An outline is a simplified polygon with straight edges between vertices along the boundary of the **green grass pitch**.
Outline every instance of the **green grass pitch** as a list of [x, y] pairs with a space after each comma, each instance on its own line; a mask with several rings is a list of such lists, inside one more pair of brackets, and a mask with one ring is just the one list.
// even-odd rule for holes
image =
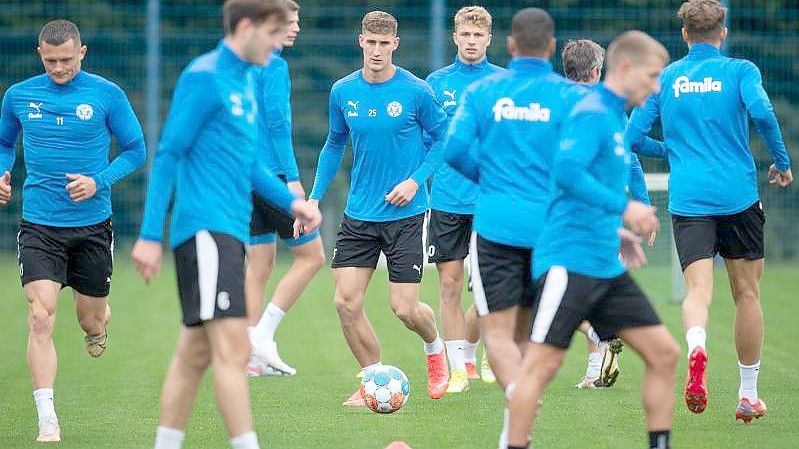
[[[383, 362], [401, 367], [411, 379], [411, 396], [406, 406], [394, 415], [377, 415], [365, 409], [344, 408], [339, 404], [356, 389], [358, 368], [343, 339], [332, 303], [331, 270], [324, 268], [283, 322], [277, 336], [283, 358], [299, 370], [294, 378], [259, 378], [250, 380], [256, 427], [263, 448], [332, 448], [377, 449], [399, 439], [416, 449], [451, 448], [495, 448], [501, 418], [502, 396], [497, 386], [473, 382], [470, 391], [433, 401], [426, 396], [425, 369], [421, 341], [392, 316], [388, 307], [386, 273], [378, 270], [368, 293], [367, 309], [381, 341]], [[167, 363], [175, 347], [179, 318], [174, 272], [168, 266], [152, 286], [145, 286], [136, 276], [125, 255], [120, 254], [112, 291], [113, 320], [109, 328], [110, 346], [104, 357], [94, 360], [85, 353], [70, 294], [64, 290], [60, 301], [55, 336], [59, 359], [56, 400], [62, 427], [62, 448], [151, 448], [158, 414], [158, 398]], [[766, 324], [766, 337], [759, 391], [769, 406], [769, 415], [748, 425], [732, 420], [737, 399], [738, 375], [732, 336], [733, 309], [725, 273], [717, 270], [716, 293], [708, 331], [710, 405], [703, 415], [693, 415], [684, 408], [681, 392], [685, 369], [685, 356], [679, 367], [673, 442], [674, 448], [796, 448], [799, 432], [799, 367], [796, 344], [799, 339], [796, 302], [799, 283], [796, 266], [768, 266], [762, 286]], [[644, 448], [647, 442], [639, 395], [642, 364], [629, 348], [622, 353], [620, 379], [610, 391], [577, 391], [573, 386], [584, 371], [585, 343], [576, 337], [562, 371], [547, 391], [533, 439], [536, 448]], [[0, 308], [0, 448], [36, 448], [36, 416], [25, 358], [27, 305], [22, 295], [12, 255], [5, 255], [0, 266], [0, 285], [5, 286]], [[185, 448], [225, 448], [228, 444], [207, 376], [189, 422]], [[651, 298], [668, 298], [669, 271], [652, 267], [636, 275]], [[684, 349], [678, 306], [661, 301], [657, 309]], [[437, 276], [429, 269], [422, 287], [422, 297], [431, 304], [437, 302]]]

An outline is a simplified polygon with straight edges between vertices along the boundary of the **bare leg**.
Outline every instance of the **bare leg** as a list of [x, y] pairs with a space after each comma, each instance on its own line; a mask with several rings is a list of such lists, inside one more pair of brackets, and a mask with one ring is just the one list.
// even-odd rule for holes
[[726, 263], [733, 297], [736, 306], [735, 329], [735, 343], [739, 362], [744, 365], [754, 365], [760, 361], [764, 329], [760, 298], [759, 283], [762, 275], [764, 263], [763, 259], [754, 260], [736, 259], [726, 259]]
[[247, 316], [247, 321], [250, 326], [254, 326], [258, 323], [264, 308], [264, 297], [268, 280], [270, 276], [274, 266], [276, 254], [276, 245], [272, 243], [250, 246], [247, 257], [247, 262], [245, 280], [245, 292]]
[[204, 323], [210, 345], [215, 394], [217, 403], [230, 436], [236, 437], [253, 430], [253, 424], [247, 380], [245, 368], [250, 352], [250, 347], [246, 329], [246, 320], [241, 318], [221, 318]]
[[465, 314], [465, 337], [468, 342], [473, 343], [478, 343], [480, 336], [476, 308], [473, 303], [467, 310]]
[[448, 341], [465, 339], [465, 332], [466, 324], [464, 315], [461, 304], [461, 295], [463, 287], [463, 283], [464, 269], [463, 260], [456, 260], [447, 262], [438, 263], [437, 267], [439, 275], [440, 291], [440, 306], [441, 322], [444, 339]]
[[29, 308], [28, 320], [29, 330], [27, 353], [27, 357], [34, 390], [45, 388], [53, 388], [57, 370], [57, 358], [53, 338], [57, 300], [61, 284], [47, 280], [40, 280], [27, 283], [24, 287], [24, 292], [28, 300]]
[[90, 336], [100, 335], [104, 334], [106, 325], [111, 315], [110, 307], [108, 305], [108, 297], [95, 297], [84, 295], [76, 291], [73, 294], [75, 300], [76, 312], [79, 324], [86, 334]]
[[642, 404], [645, 410], [648, 430], [653, 431], [670, 430], [672, 425], [672, 419], [674, 408], [674, 397], [676, 378], [676, 367], [680, 352], [678, 344], [663, 325], [624, 329], [619, 333], [620, 337], [632, 347], [641, 356], [645, 363], [645, 369], [642, 387]]
[[408, 328], [412, 330], [420, 336], [427, 344], [435, 341], [437, 334], [434, 312], [430, 306], [419, 301], [419, 284], [411, 283], [389, 283], [390, 304], [393, 312], [403, 323]]
[[516, 306], [507, 309], [491, 313], [478, 319], [481, 332], [492, 369], [500, 385], [504, 389], [510, 384], [514, 382], [521, 362], [522, 355], [516, 340], [516, 331], [518, 307]]
[[272, 299], [272, 304], [280, 308], [283, 312], [287, 312], [296, 302], [317, 272], [321, 269], [325, 262], [325, 256], [321, 238], [317, 238], [302, 245], [290, 248], [294, 258], [293, 264], [279, 282], [275, 289]]
[[508, 402], [508, 408], [510, 412], [508, 441], [508, 445], [524, 446], [528, 444], [529, 435], [539, 407], [539, 401], [546, 387], [559, 370], [565, 357], [565, 350], [557, 347], [546, 344], [530, 343], [526, 351], [518, 377], [519, 381], [515, 386]]
[[211, 357], [211, 351], [205, 328], [201, 326], [187, 327], [183, 326], [181, 330], [178, 341], [178, 346], [168, 369], [161, 396], [160, 407], [160, 426], [181, 430], [185, 429], [203, 375], [210, 363]]
[[333, 269], [333, 275], [336, 288], [334, 302], [345, 338], [354, 356], [362, 367], [372, 365], [380, 361], [380, 349], [377, 337], [364, 311], [364, 300], [365, 292], [374, 270], [370, 268], [362, 268], [348, 267]]
[[689, 264], [684, 271], [687, 291], [682, 307], [682, 312], [684, 327], [685, 330], [698, 326], [705, 329], [707, 325], [709, 310], [712, 301], [713, 291], [713, 259], [702, 259]]

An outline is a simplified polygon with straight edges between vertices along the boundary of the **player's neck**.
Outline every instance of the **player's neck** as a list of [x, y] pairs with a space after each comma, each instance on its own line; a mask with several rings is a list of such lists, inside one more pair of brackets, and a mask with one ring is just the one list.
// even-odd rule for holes
[[623, 84], [622, 80], [614, 76], [607, 76], [603, 84], [606, 89], [618, 96], [624, 98], [626, 97], [625, 92], [623, 88]]
[[467, 65], [477, 65], [483, 63], [487, 58], [485, 55], [479, 59], [477, 60], [472, 61], [468, 61], [464, 59], [459, 55], [458, 54], [458, 59], [460, 63]]
[[706, 41], [699, 41], [695, 42], [687, 42], [687, 43], [689, 50], [693, 47], [697, 45], [704, 44], [710, 45], [720, 50], [722, 42], [720, 41], [712, 41], [714, 42]]
[[366, 67], [362, 68], [362, 73], [363, 77], [367, 82], [372, 83], [382, 83], [387, 81], [391, 79], [395, 74], [397, 69], [392, 63], [384, 69], [380, 71], [373, 71]]

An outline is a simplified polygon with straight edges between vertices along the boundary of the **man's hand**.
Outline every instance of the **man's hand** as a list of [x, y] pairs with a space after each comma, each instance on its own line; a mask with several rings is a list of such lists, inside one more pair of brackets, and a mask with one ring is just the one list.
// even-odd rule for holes
[[301, 199], [306, 199], [306, 193], [300, 181], [291, 181], [287, 183], [287, 188], [297, 197]]
[[656, 215], [656, 208], [631, 199], [628, 204], [623, 214], [623, 221], [628, 224], [634, 233], [640, 235], [649, 235], [660, 230], [659, 222]]
[[96, 192], [96, 183], [94, 179], [90, 177], [78, 174], [66, 174], [66, 178], [70, 181], [65, 187], [69, 191], [71, 199], [76, 202], [80, 202], [88, 199], [94, 196]]
[[635, 269], [643, 267], [648, 262], [641, 246], [641, 238], [625, 228], [620, 228], [618, 231], [621, 241], [620, 254], [622, 262], [627, 269]]
[[159, 273], [162, 260], [162, 246], [160, 242], [148, 241], [149, 240], [138, 239], [133, 248], [131, 254], [138, 272], [145, 282], [149, 283], [151, 279]]
[[657, 235], [657, 231], [652, 231], [649, 235], [647, 243], [650, 248], [651, 248], [654, 246], [656, 239]]
[[769, 167], [768, 176], [769, 184], [775, 184], [779, 186], [784, 188], [788, 186], [792, 183], [793, 179], [792, 172], [790, 168], [784, 172], [779, 171], [774, 163]]
[[11, 180], [11, 176], [10, 172], [6, 171], [0, 179], [0, 205], [6, 205], [10, 201], [12, 194]]
[[296, 218], [294, 225], [294, 236], [297, 237], [302, 233], [308, 233], [318, 229], [322, 221], [322, 216], [319, 210], [317, 200], [311, 200], [307, 201], [300, 199], [296, 199], [291, 206], [291, 212]]
[[395, 186], [395, 188], [385, 197], [386, 201], [393, 205], [402, 207], [411, 202], [417, 193], [419, 186], [415, 180], [409, 178]]

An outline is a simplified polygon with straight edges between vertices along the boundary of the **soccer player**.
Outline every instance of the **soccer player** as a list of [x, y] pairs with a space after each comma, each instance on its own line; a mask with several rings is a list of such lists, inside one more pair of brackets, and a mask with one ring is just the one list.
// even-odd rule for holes
[[[586, 336], [589, 355], [585, 374], [576, 387], [580, 389], [592, 389], [610, 387], [614, 384], [619, 374], [618, 356], [624, 345], [618, 337], [606, 342], [601, 341], [590, 323], [584, 321], [578, 329]], [[583, 85], [590, 86], [596, 85], [600, 80], [604, 63], [605, 50], [597, 43], [588, 39], [578, 39], [567, 43], [562, 50], [561, 57], [564, 75], [569, 79]], [[632, 198], [646, 204], [650, 203], [642, 168], [637, 156], [633, 153], [631, 157], [631, 167], [632, 173], [629, 187], [629, 191]]]
[[155, 449], [176, 449], [181, 447], [188, 418], [204, 372], [211, 364], [217, 402], [233, 446], [237, 449], [254, 449], [259, 447], [252, 420], [245, 369], [250, 350], [246, 327], [246, 311], [244, 294], [245, 244], [249, 238], [249, 222], [252, 210], [252, 191], [302, 219], [310, 232], [322, 221], [317, 209], [292, 194], [258, 159], [263, 154], [256, 148], [257, 118], [253, 64], [264, 65], [283, 35], [286, 15], [283, 0], [227, 0], [223, 7], [225, 38], [216, 49], [194, 59], [182, 73], [177, 83], [171, 107], [153, 163], [140, 236], [131, 252], [137, 269], [146, 283], [159, 272], [162, 256], [163, 223], [174, 189], [175, 197], [169, 241], [175, 253], [175, 263], [183, 320], [175, 355], [169, 367], [161, 396], [160, 422], [156, 434]]
[[628, 131], [634, 146], [644, 137], [656, 119], [660, 118], [666, 145], [665, 153], [650, 155], [667, 157], [670, 164], [669, 207], [673, 217], [674, 237], [687, 287], [682, 313], [689, 356], [689, 366], [686, 378], [685, 401], [690, 411], [700, 413], [706, 409], [708, 393], [706, 381], [706, 326], [713, 293], [713, 258], [717, 253], [724, 258], [736, 308], [735, 339], [740, 374], [739, 403], [734, 416], [747, 422], [765, 415], [767, 407], [758, 395], [757, 381], [760, 364], [763, 333], [763, 321], [760, 301], [759, 282], [764, 267], [763, 228], [765, 219], [757, 188], [757, 170], [749, 148], [748, 113], [765, 142], [773, 161], [768, 172], [770, 183], [786, 188], [793, 180], [788, 154], [770, 101], [763, 88], [760, 70], [750, 61], [725, 57], [719, 50], [728, 33], [725, 23], [727, 10], [717, 0], [692, 0], [681, 4], [678, 14], [682, 21], [682, 37], [689, 48], [688, 55], [665, 68], [661, 80], [661, 91], [633, 113]]
[[[433, 309], [418, 300], [424, 262], [422, 228], [428, 204], [426, 181], [432, 174], [440, 147], [437, 143], [446, 133], [447, 117], [427, 84], [406, 70], [393, 64], [392, 56], [399, 44], [396, 19], [384, 11], [371, 11], [364, 16], [358, 41], [363, 53], [363, 67], [338, 81], [332, 86], [329, 102], [329, 135], [320, 156], [310, 201], [319, 203], [339, 168], [349, 136], [352, 140], [353, 164], [348, 201], [338, 233], [332, 260], [333, 275], [336, 288], [334, 300], [345, 338], [360, 366], [366, 370], [381, 363], [380, 345], [364, 310], [364, 296], [381, 252], [386, 256], [389, 274], [389, 298], [391, 309], [400, 320], [423, 339], [428, 369], [428, 395], [434, 399], [442, 398], [448, 386], [448, 373], [444, 345], [437, 331]], [[343, 405], [362, 406], [366, 404], [357, 390]], [[432, 151], [427, 152], [422, 133], [432, 136]]]
[[[0, 204], [6, 204], [12, 192], [10, 171], [14, 163], [15, 147], [19, 132], [23, 130], [23, 149], [27, 175], [23, 188], [23, 213], [18, 236], [19, 271], [24, 292], [29, 304], [27, 358], [32, 378], [39, 425], [38, 442], [60, 442], [60, 427], [54, 406], [54, 384], [57, 368], [57, 359], [53, 338], [57, 300], [60, 288], [72, 287], [78, 321], [85, 334], [86, 351], [93, 357], [100, 357], [108, 345], [107, 326], [110, 316], [108, 301], [112, 273], [113, 243], [111, 189], [115, 183], [139, 168], [147, 158], [141, 127], [125, 94], [119, 86], [99, 76], [80, 70], [88, 48], [82, 44], [79, 28], [68, 20], [56, 20], [46, 24], [39, 33], [38, 50], [46, 73], [11, 86], [3, 97], [0, 127]], [[122, 152], [109, 164], [109, 149], [113, 135]]]
[[[446, 164], [442, 164], [433, 177], [431, 192], [431, 208], [427, 237], [428, 260], [436, 264], [439, 273], [441, 322], [451, 372], [448, 392], [462, 392], [469, 388], [469, 378], [477, 378], [475, 352], [479, 336], [475, 318], [469, 320], [472, 327], [468, 333], [473, 339], [467, 340], [466, 321], [461, 304], [464, 274], [464, 259], [468, 255], [474, 208], [477, 192], [475, 184]], [[466, 6], [455, 13], [453, 39], [458, 50], [455, 62], [430, 74], [426, 79], [450, 119], [454, 115], [459, 99], [466, 87], [475, 81], [504, 69], [488, 62], [486, 52], [492, 40], [492, 17], [485, 8], [478, 6]], [[475, 310], [473, 305], [467, 313], [474, 314]]]
[[645, 259], [637, 236], [622, 228], [622, 220], [635, 232], [646, 235], [658, 226], [654, 208], [629, 198], [626, 191], [630, 176], [631, 154], [624, 136], [626, 121], [625, 107], [641, 104], [659, 88], [658, 77], [669, 56], [665, 48], [645, 33], [631, 31], [621, 34], [609, 47], [606, 80], [576, 104], [566, 119], [552, 171], [553, 195], [537, 245], [534, 263], [534, 277], [543, 277], [536, 303], [536, 311], [522, 368], [509, 401], [510, 415], [509, 436], [506, 447], [510, 449], [527, 448], [530, 429], [539, 406], [538, 399], [561, 365], [573, 334], [583, 320], [589, 320], [602, 340], [617, 334], [641, 355], [645, 363], [642, 397], [650, 438], [649, 448], [668, 449], [674, 399], [675, 371], [680, 349], [618, 257], [620, 251], [630, 267], [640, 266]]
[[[248, 374], [252, 376], [267, 375], [296, 375], [296, 369], [283, 362], [278, 352], [274, 337], [277, 329], [286, 313], [294, 304], [310, 281], [323, 265], [325, 257], [321, 239], [318, 231], [294, 235], [294, 219], [288, 214], [276, 208], [255, 195], [245, 281], [245, 291], [248, 307], [248, 332], [253, 350], [253, 354], [247, 367]], [[278, 51], [273, 54], [267, 67], [258, 69], [256, 80], [256, 97], [259, 111], [258, 138], [260, 151], [267, 151], [265, 158], [271, 171], [284, 181], [296, 196], [305, 198], [305, 192], [300, 180], [292, 143], [290, 93], [291, 88], [288, 66]], [[270, 303], [263, 309], [263, 298], [267, 282], [273, 268], [276, 254], [276, 233], [286, 242], [295, 258], [293, 264], [277, 285]], [[282, 43], [283, 48], [292, 47], [300, 30], [299, 21], [299, 5], [291, 0], [286, 2], [288, 12], [286, 35]]]

